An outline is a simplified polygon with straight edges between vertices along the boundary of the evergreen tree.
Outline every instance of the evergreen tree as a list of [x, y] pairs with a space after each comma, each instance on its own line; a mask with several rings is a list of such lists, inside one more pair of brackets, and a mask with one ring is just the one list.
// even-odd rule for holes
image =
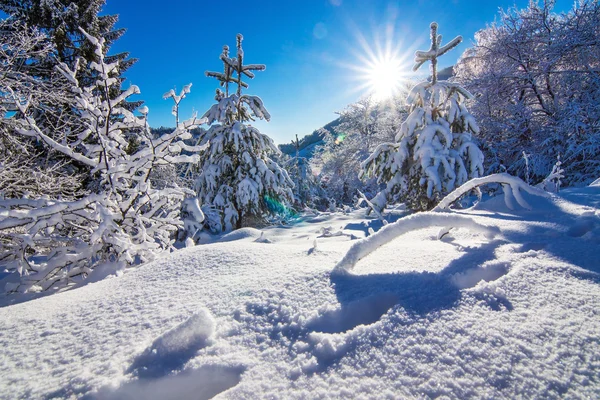
[[[116, 15], [98, 15], [106, 0], [5, 0], [0, 3], [0, 10], [6, 13], [8, 17], [4, 24], [2, 35], [17, 35], [24, 31], [32, 35], [35, 31], [44, 36], [43, 45], [51, 47], [51, 51], [46, 53], [44, 57], [37, 56], [33, 57], [25, 55], [19, 64], [15, 66], [16, 70], [36, 85], [57, 81], [57, 67], [62, 63], [69, 65], [85, 62], [90, 63], [95, 61], [97, 48], [86, 39], [82, 31], [104, 40], [103, 57], [107, 64], [116, 64], [117, 68], [111, 69], [110, 78], [122, 83], [125, 79], [122, 74], [137, 60], [128, 58], [129, 54], [125, 52], [114, 55], [107, 55], [110, 45], [124, 33], [125, 29], [115, 29]], [[62, 96], [54, 96], [53, 100], [41, 102], [34, 107], [27, 108], [28, 118], [33, 118], [38, 126], [51, 138], [58, 143], [76, 143], [80, 135], [85, 133], [86, 128], [77, 112], [76, 101], [72, 93], [66, 93]], [[61, 175], [79, 175], [90, 176], [89, 166], [84, 164], [50, 148], [34, 143], [36, 164], [62, 165], [56, 172]], [[76, 77], [81, 87], [92, 85], [99, 77], [98, 71], [90, 65], [81, 68]], [[141, 130], [137, 129], [127, 132], [127, 139], [130, 143], [129, 151], [133, 152], [140, 139]], [[109, 94], [112, 99], [116, 99], [124, 95], [120, 85], [111, 85]], [[87, 190], [92, 181], [83, 180], [73, 192], [80, 194]], [[131, 111], [140, 106], [142, 102], [128, 100], [121, 105]]]
[[[237, 57], [229, 58], [229, 47], [225, 45], [220, 58], [224, 66], [224, 72], [206, 72], [207, 76], [216, 78], [225, 91], [217, 89], [215, 98], [217, 102], [204, 115], [211, 127], [203, 136], [202, 143], [209, 146], [201, 155], [200, 173], [196, 182], [196, 190], [203, 207], [212, 209], [205, 210], [210, 228], [215, 231], [227, 231], [263, 222], [266, 216], [284, 211], [288, 203], [293, 197], [291, 189], [293, 184], [285, 170], [268, 156], [272, 153], [279, 154], [279, 151], [271, 139], [247, 123], [255, 118], [269, 120], [270, 116], [259, 97], [243, 94], [241, 89], [249, 87], [242, 79], [243, 77], [254, 78], [254, 71], [264, 71], [266, 66], [254, 64], [243, 65], [244, 53], [242, 47], [242, 35], [237, 34]], [[232, 83], [237, 84], [237, 92], [230, 94], [228, 86]]]
[[312, 172], [312, 168], [308, 159], [300, 155], [300, 142], [297, 135], [294, 143], [296, 149], [295, 156], [291, 157], [283, 154], [285, 168], [288, 172], [291, 179], [294, 184], [293, 192], [294, 198], [294, 205], [300, 208], [307, 206], [312, 207], [316, 206], [315, 202], [321, 195], [321, 190], [315, 177]]
[[[60, 61], [72, 66], [78, 57], [82, 57], [87, 60], [93, 60], [96, 49], [86, 39], [79, 29], [79, 27], [92, 36], [105, 39], [105, 56], [112, 44], [125, 33], [125, 29], [115, 29], [114, 26], [118, 19], [118, 15], [99, 15], [106, 0], [5, 0], [0, 3], [0, 10], [7, 14], [12, 19], [29, 28], [34, 28], [45, 34], [54, 45], [55, 49], [54, 57], [46, 59], [43, 64], [35, 66], [40, 74], [49, 74]], [[118, 60], [119, 64], [118, 72], [119, 76], [137, 60], [127, 58], [129, 53], [120, 53], [116, 55], [106, 57], [106, 61], [111, 63]]]
[[441, 35], [437, 36], [437, 23], [433, 22], [431, 26], [431, 46], [429, 51], [416, 51], [414, 71], [418, 69], [427, 61], [431, 62], [431, 82], [427, 81], [417, 84], [409, 93], [407, 101], [410, 106], [410, 114], [402, 124], [394, 142], [380, 145], [363, 164], [364, 175], [375, 175], [379, 182], [386, 184], [386, 188], [376, 196], [373, 202], [382, 209], [388, 202], [405, 201], [410, 208], [417, 210], [430, 210], [440, 198], [471, 178], [479, 177], [483, 172], [483, 155], [472, 138], [472, 134], [480, 130], [464, 105], [464, 101], [472, 97], [466, 90], [454, 83], [437, 80], [437, 58], [458, 45], [463, 39], [459, 36], [441, 48]]

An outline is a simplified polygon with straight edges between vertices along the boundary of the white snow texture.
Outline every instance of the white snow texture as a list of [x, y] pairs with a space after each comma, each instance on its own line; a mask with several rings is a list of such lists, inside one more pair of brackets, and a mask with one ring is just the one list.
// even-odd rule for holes
[[0, 312], [0, 398], [184, 399], [313, 398], [597, 398], [600, 393], [600, 316], [600, 271], [597, 260], [600, 237], [600, 185], [566, 190], [549, 197], [521, 193], [532, 209], [508, 209], [502, 196], [483, 201], [470, 210], [424, 213], [402, 218], [383, 227], [382, 220], [366, 217], [364, 212], [306, 215], [290, 226], [246, 230], [181, 251], [125, 272], [121, 277], [104, 280], [64, 292], [27, 301], [27, 295], [3, 297]]

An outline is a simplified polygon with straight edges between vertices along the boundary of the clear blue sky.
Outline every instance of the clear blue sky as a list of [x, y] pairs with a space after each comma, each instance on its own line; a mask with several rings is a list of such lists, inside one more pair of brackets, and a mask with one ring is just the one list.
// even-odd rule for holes
[[[354, 68], [364, 66], [369, 49], [375, 51], [387, 42], [405, 59], [407, 72], [411, 68], [414, 51], [429, 49], [429, 23], [436, 20], [445, 43], [457, 35], [463, 35], [463, 44], [440, 59], [440, 67], [454, 64], [466, 47], [472, 44], [475, 32], [494, 20], [500, 7], [505, 8], [512, 6], [525, 7], [529, 0], [453, 0], [441, 1], [423, 0], [401, 1], [361, 0], [276, 0], [247, 1], [231, 0], [227, 2], [199, 0], [108, 0], [102, 13], [119, 14], [118, 26], [128, 30], [112, 47], [111, 53], [127, 51], [140, 61], [126, 72], [127, 81], [140, 86], [142, 98], [150, 109], [149, 119], [151, 126], [174, 126], [174, 118], [170, 112], [172, 102], [162, 99], [162, 94], [173, 88], [179, 89], [187, 83], [193, 82], [192, 91], [182, 104], [181, 116], [186, 119], [196, 109], [200, 116], [214, 103], [214, 92], [218, 85], [217, 81], [204, 75], [205, 70], [220, 71], [222, 66], [219, 56], [225, 43], [235, 50], [236, 33], [244, 34], [245, 62], [266, 64], [266, 71], [257, 73], [246, 93], [260, 96], [272, 116], [271, 123], [257, 123], [258, 128], [279, 143], [287, 143], [297, 134], [301, 137], [335, 118], [334, 114], [366, 92], [357, 88], [365, 81]], [[556, 12], [566, 11], [573, 4], [573, 0], [557, 0]]]

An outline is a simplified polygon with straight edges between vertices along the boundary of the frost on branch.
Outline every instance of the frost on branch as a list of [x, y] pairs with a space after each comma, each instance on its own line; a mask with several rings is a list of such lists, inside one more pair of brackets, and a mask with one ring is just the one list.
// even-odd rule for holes
[[[83, 33], [96, 48], [96, 58], [88, 63], [81, 60], [72, 68], [62, 62], [58, 70], [73, 84], [72, 90], [78, 114], [84, 127], [75, 142], [59, 143], [51, 137], [28, 116], [29, 102], [16, 102], [22, 117], [16, 132], [23, 136], [35, 138], [53, 150], [89, 167], [94, 193], [75, 201], [50, 200], [46, 198], [9, 200], [0, 201], [0, 259], [5, 267], [22, 275], [20, 283], [6, 288], [8, 292], [42, 290], [66, 285], [89, 274], [96, 266], [110, 263], [120, 268], [152, 260], [161, 251], [172, 248], [173, 235], [182, 225], [179, 215], [186, 191], [174, 184], [155, 189], [151, 177], [154, 169], [172, 164], [197, 162], [198, 156], [183, 155], [184, 140], [191, 136], [187, 129], [195, 127], [195, 119], [183, 124], [171, 133], [153, 138], [146, 120], [147, 108], [142, 109], [142, 115], [138, 116], [124, 107], [127, 98], [140, 91], [135, 85], [121, 92], [119, 80], [112, 77], [118, 63], [106, 63], [103, 50], [104, 41]], [[79, 85], [77, 75], [83, 68], [90, 68], [97, 79], [86, 86]], [[135, 135], [139, 145], [132, 151], [127, 135]], [[190, 210], [195, 217], [200, 217], [194, 210]], [[121, 93], [112, 98], [111, 93]]]
[[[293, 184], [285, 170], [268, 156], [273, 153], [279, 154], [279, 151], [271, 139], [247, 123], [255, 118], [269, 120], [270, 116], [259, 97], [242, 94], [242, 89], [249, 86], [241, 80], [244, 76], [251, 79], [255, 76], [252, 71], [261, 71], [265, 69], [264, 65], [243, 65], [242, 35], [237, 35], [237, 57], [229, 58], [229, 48], [225, 46], [220, 58], [224, 66], [224, 72], [206, 72], [207, 76], [216, 78], [225, 91], [218, 89], [215, 98], [217, 102], [204, 115], [211, 127], [201, 136], [201, 143], [208, 147], [201, 154], [200, 168], [201, 172], [196, 181], [196, 190], [207, 216], [207, 223], [213, 231], [227, 231], [263, 222], [268, 215], [285, 213], [288, 204], [293, 198], [291, 190]], [[232, 94], [228, 93], [231, 82], [237, 85], [237, 91]]]
[[432, 81], [419, 83], [409, 93], [407, 102], [410, 106], [410, 114], [402, 124], [395, 138], [395, 142], [380, 144], [362, 166], [364, 175], [377, 177], [379, 183], [386, 185], [384, 191], [377, 196], [379, 203], [405, 201], [410, 208], [417, 210], [430, 210], [440, 198], [471, 178], [475, 178], [483, 175], [483, 155], [472, 136], [480, 131], [477, 124], [463, 103], [472, 97], [470, 93], [455, 83], [437, 80], [436, 66], [438, 57], [457, 45], [461, 39], [457, 37], [447, 45], [440, 48], [441, 36], [437, 36], [437, 23], [431, 23], [432, 45], [428, 52], [416, 52], [416, 69], [429, 60], [432, 64]]

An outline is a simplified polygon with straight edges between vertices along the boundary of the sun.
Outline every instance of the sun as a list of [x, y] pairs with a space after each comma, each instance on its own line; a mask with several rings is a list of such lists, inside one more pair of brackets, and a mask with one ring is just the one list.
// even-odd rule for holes
[[369, 90], [375, 99], [380, 101], [388, 99], [398, 92], [401, 88], [404, 77], [403, 68], [401, 60], [390, 57], [382, 58], [368, 64], [367, 78]]
[[353, 43], [348, 45], [349, 53], [352, 57], [352, 61], [344, 63], [344, 67], [348, 68], [351, 72], [351, 80], [356, 83], [350, 87], [350, 92], [358, 92], [362, 96], [368, 96], [377, 102], [381, 102], [401, 96], [406, 90], [414, 76], [412, 71], [413, 59], [416, 43], [408, 43], [402, 38], [409, 36], [405, 31], [397, 32], [394, 23], [389, 23], [381, 30], [375, 30], [367, 37], [358, 30], [353, 32]]

